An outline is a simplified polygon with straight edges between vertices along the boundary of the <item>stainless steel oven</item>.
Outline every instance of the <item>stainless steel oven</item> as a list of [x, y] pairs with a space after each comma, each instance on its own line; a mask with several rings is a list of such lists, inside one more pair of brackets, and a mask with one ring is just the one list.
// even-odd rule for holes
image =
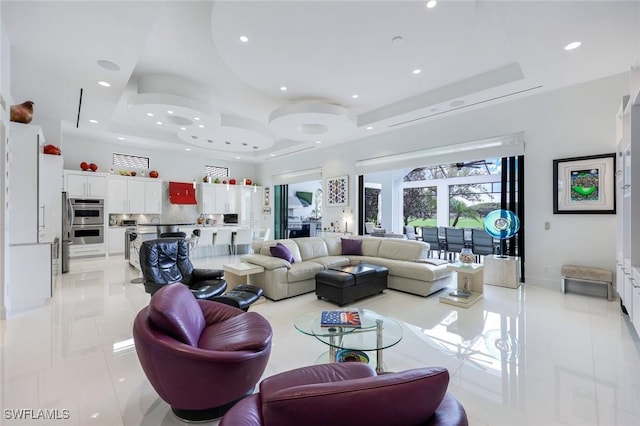
[[104, 199], [86, 199], [72, 198], [70, 201], [73, 215], [72, 226], [79, 225], [104, 225], [105, 221], [104, 210]]
[[82, 245], [83, 244], [98, 244], [104, 242], [104, 229], [105, 229], [103, 225], [73, 225], [71, 228], [70, 240], [72, 244]]

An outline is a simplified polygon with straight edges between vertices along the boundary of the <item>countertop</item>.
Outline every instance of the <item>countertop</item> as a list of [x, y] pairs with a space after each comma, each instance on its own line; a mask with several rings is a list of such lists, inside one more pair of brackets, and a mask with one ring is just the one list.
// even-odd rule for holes
[[195, 223], [138, 223], [137, 225], [138, 227], [142, 226], [146, 227], [150, 227], [155, 226], [153, 227], [162, 226], [193, 226], [197, 224]]

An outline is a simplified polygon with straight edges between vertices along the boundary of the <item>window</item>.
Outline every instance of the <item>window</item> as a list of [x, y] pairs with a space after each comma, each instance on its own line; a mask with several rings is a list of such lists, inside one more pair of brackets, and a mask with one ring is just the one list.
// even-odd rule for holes
[[404, 224], [416, 227], [428, 226], [432, 227], [437, 226], [437, 186], [404, 188], [403, 205]]
[[490, 212], [500, 208], [500, 182], [492, 182], [484, 183], [465, 184], [458, 184], [449, 186], [449, 225], [453, 227], [464, 228], [474, 228], [483, 229], [483, 225], [484, 217]]
[[129, 168], [148, 169], [149, 167], [149, 157], [132, 156], [134, 155], [123, 154], [113, 153], [113, 166]]
[[226, 167], [217, 166], [205, 165], [205, 174], [206, 176], [217, 177], [229, 177], [229, 169]]

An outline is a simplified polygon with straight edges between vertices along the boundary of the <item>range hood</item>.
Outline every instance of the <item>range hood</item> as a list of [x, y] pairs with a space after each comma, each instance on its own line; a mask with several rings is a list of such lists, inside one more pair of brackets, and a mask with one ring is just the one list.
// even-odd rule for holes
[[186, 183], [182, 182], [169, 182], [169, 197], [171, 204], [182, 204], [193, 205], [197, 204], [196, 194], [196, 190], [194, 187], [194, 183], [190, 182]]

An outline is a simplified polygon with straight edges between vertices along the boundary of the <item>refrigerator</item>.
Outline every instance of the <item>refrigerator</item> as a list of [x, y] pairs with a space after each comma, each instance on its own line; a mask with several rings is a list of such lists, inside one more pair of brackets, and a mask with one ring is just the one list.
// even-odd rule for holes
[[73, 212], [70, 200], [67, 192], [62, 192], [61, 208], [62, 226], [61, 256], [61, 272], [65, 273], [69, 272], [69, 254], [71, 242], [71, 227], [73, 220]]

